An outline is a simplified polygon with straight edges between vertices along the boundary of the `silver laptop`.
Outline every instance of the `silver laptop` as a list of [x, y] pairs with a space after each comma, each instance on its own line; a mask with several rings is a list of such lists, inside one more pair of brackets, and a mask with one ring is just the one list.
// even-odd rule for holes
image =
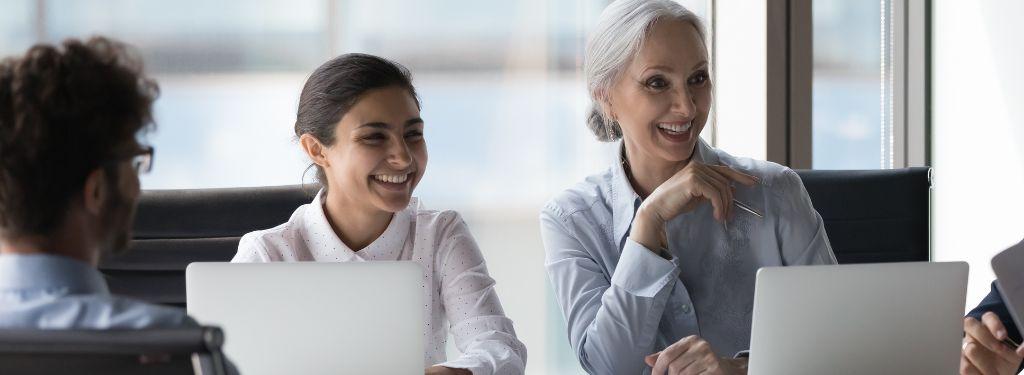
[[1006, 306], [1013, 320], [1017, 327], [1024, 327], [1022, 317], [1019, 313], [1024, 312], [1024, 241], [1016, 244], [994, 256], [991, 260], [991, 265], [997, 279], [996, 283]]
[[202, 324], [220, 326], [225, 334], [224, 352], [242, 374], [407, 374], [422, 373], [424, 369], [422, 268], [414, 262], [360, 262], [338, 263], [295, 262], [291, 263], [191, 263], [186, 271], [187, 311]]
[[750, 352], [749, 373], [753, 375], [846, 374], [957, 374], [959, 364], [968, 269], [965, 262], [933, 263], [917, 262], [853, 265], [774, 267], [760, 269], [757, 273]]

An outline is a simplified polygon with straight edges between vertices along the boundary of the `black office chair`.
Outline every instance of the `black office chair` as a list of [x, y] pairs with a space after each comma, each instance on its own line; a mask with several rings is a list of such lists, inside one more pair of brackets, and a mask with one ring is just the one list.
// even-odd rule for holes
[[185, 284], [184, 271], [189, 263], [203, 261], [229, 261], [235, 254], [241, 236], [252, 231], [270, 228], [285, 222], [298, 206], [311, 202], [320, 187], [316, 185], [292, 185], [273, 187], [212, 189], [154, 190], [144, 191], [138, 205], [130, 250], [123, 255], [107, 257], [100, 261], [99, 269], [106, 277], [112, 293], [138, 298], [151, 302], [181, 307], [185, 306]]
[[[196, 261], [229, 261], [235, 254], [240, 237], [250, 231], [270, 228], [286, 221], [297, 207], [311, 201], [319, 187], [292, 185], [276, 187], [144, 191], [139, 204], [131, 249], [123, 256], [105, 258], [100, 265], [113, 293], [135, 297], [152, 302], [178, 306], [186, 305], [184, 271], [188, 263]], [[834, 251], [840, 263], [864, 263], [910, 261], [927, 261], [929, 257], [929, 167], [890, 170], [798, 170], [815, 207], [824, 219], [825, 227]]]
[[854, 170], [846, 171], [824, 170], [798, 170], [815, 208], [823, 218], [826, 231], [839, 264], [917, 261], [929, 261], [929, 205], [931, 185], [930, 167], [918, 167], [892, 170]]
[[19, 374], [32, 375], [55, 374], [116, 374], [179, 375], [184, 374], [207, 375], [223, 375], [228, 371], [221, 349], [224, 338], [220, 329], [215, 327], [195, 327], [189, 328], [125, 330], [0, 330], [0, 374]]

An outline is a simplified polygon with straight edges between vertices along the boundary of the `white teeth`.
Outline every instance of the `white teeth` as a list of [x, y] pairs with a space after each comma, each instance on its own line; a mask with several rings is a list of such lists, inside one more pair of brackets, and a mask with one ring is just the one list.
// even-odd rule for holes
[[670, 133], [682, 133], [687, 131], [692, 127], [692, 122], [688, 122], [684, 124], [680, 124], [658, 123], [658, 128], [668, 131]]
[[382, 174], [372, 176], [379, 181], [383, 182], [392, 183], [404, 183], [409, 178], [410, 174], [394, 175], [387, 175]]

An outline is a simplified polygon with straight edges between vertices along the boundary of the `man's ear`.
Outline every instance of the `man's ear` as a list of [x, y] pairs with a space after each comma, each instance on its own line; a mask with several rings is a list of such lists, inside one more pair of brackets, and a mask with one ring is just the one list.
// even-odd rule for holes
[[318, 140], [310, 134], [307, 133], [300, 136], [299, 142], [303, 150], [312, 161], [314, 163], [323, 168], [329, 167], [329, 161], [326, 155], [326, 147]]
[[105, 203], [107, 199], [111, 199], [108, 195], [108, 187], [106, 186], [109, 182], [107, 178], [106, 173], [103, 168], [98, 168], [90, 172], [86, 178], [83, 190], [83, 205], [88, 213], [96, 216], [100, 215]]

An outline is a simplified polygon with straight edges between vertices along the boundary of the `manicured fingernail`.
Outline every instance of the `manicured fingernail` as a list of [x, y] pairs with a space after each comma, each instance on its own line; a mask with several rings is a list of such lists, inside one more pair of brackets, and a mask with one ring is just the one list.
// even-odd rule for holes
[[1003, 330], [999, 330], [998, 332], [997, 330], [997, 335], [1001, 340], [1005, 340], [1006, 338], [1006, 332]]

